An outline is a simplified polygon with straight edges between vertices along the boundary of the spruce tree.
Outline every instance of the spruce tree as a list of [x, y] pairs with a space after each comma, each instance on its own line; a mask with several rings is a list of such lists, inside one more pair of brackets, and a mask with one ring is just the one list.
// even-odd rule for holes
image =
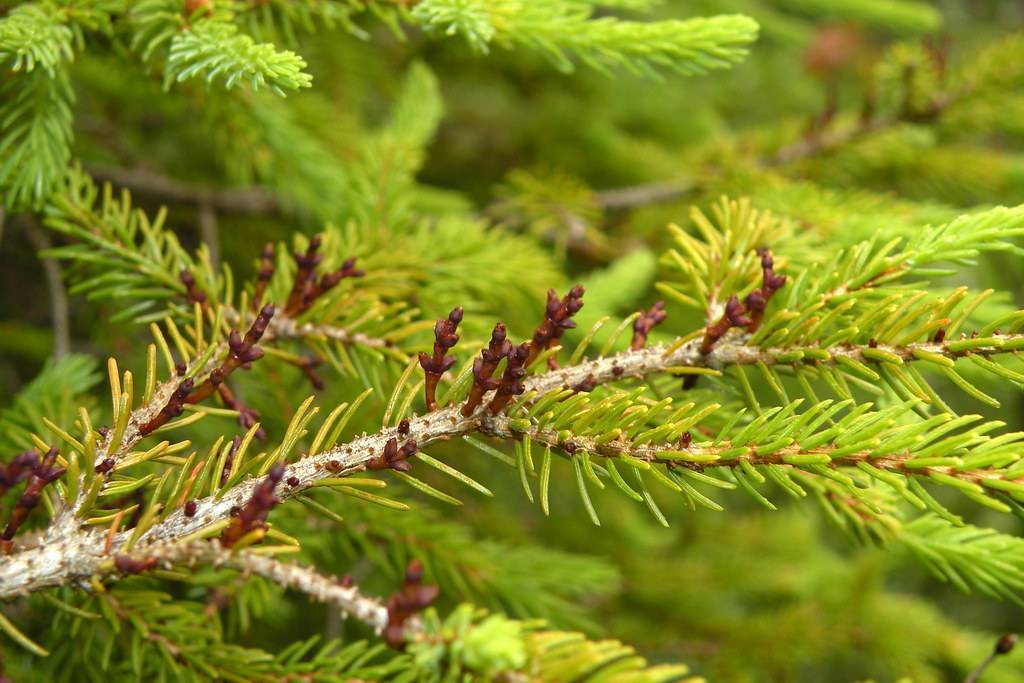
[[1020, 429], [1024, 312], [1016, 308], [1023, 243], [1024, 56], [1023, 13], [1011, 3], [902, 0], [706, 0], [41, 0], [0, 3], [0, 201], [4, 407], [0, 411], [0, 651], [5, 681], [557, 681], [1024, 680], [1012, 630], [1024, 605], [1024, 433]]

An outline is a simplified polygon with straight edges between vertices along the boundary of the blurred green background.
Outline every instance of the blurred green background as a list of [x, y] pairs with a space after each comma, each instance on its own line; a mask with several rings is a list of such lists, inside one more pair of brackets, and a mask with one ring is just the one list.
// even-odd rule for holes
[[[460, 212], [495, 222], [497, 230], [525, 234], [535, 272], [521, 273], [536, 310], [510, 312], [512, 329], [523, 335], [541, 309], [543, 289], [581, 279], [590, 287], [588, 318], [626, 314], [655, 297], [656, 259], [670, 222], [686, 224], [690, 205], [705, 207], [724, 192], [789, 215], [820, 236], [848, 242], [880, 229], [904, 234], [971, 208], [1024, 202], [1024, 73], [1024, 46], [1017, 61], [988, 65], [977, 56], [1024, 26], [1024, 3], [1011, 0], [736, 0], [665, 0], [641, 15], [666, 18], [741, 11], [761, 23], [761, 35], [743, 64], [707, 77], [608, 75], [586, 68], [563, 74], [537, 54], [496, 49], [483, 57], [458, 40], [438, 41], [367, 21], [367, 41], [340, 30], [274, 35], [255, 18], [251, 32], [292, 45], [309, 61], [315, 87], [281, 102], [269, 96], [245, 112], [197, 87], [164, 92], [142, 67], [129, 67], [115, 44], [98, 44], [77, 59], [72, 71], [77, 98], [75, 153], [89, 171], [132, 189], [137, 203], [151, 212], [168, 203], [168, 223], [188, 246], [205, 239], [195, 192], [260, 187], [256, 200], [272, 197], [274, 206], [220, 211], [213, 240], [240, 276], [250, 276], [262, 243], [366, 217], [347, 214], [344, 194], [363, 181], [353, 169], [368, 139], [387, 124], [405, 72], [420, 61], [436, 75], [444, 106], [439, 128], [421, 156], [416, 188], [404, 196], [400, 214], [384, 213], [369, 220], [430, 220]], [[725, 514], [688, 510], [680, 499], [661, 504], [673, 525], [665, 530], [623, 496], [596, 494], [604, 526], [591, 527], [567, 472], [559, 472], [551, 518], [526, 502], [513, 475], [466, 457], [460, 466], [495, 490], [495, 498], [432, 514], [426, 500], [412, 519], [354, 508], [344, 512], [350, 527], [325, 533], [306, 550], [327, 570], [360, 575], [370, 590], [386, 593], [406, 551], [385, 549], [391, 533], [454, 572], [445, 595], [455, 603], [460, 594], [524, 615], [545, 615], [558, 625], [621, 638], [654, 660], [683, 661], [713, 681], [958, 681], [985, 656], [999, 633], [1022, 628], [1021, 607], [966, 595], [929, 577], [917, 564], [842, 536], [814, 504], [789, 504], [771, 513], [738, 496]], [[34, 252], [56, 240], [26, 216], [8, 215], [0, 244], [0, 389], [9, 397], [38, 373], [54, 348], [54, 290]], [[125, 364], [140, 364], [140, 328], [107, 324], [117, 302], [92, 303], [72, 294], [67, 296], [69, 349], [101, 359], [116, 354]], [[230, 607], [240, 638], [266, 644], [337, 625], [330, 616], [261, 593]], [[241, 390], [276, 431], [287, 422], [293, 397], [308, 391], [298, 373], [280, 369], [245, 377]], [[796, 160], [779, 162], [772, 155], [814, 139], [812, 131], [854, 127], [865, 107], [896, 118], [892, 125]], [[916, 108], [926, 93], [951, 92], [985, 68], [1007, 73], [982, 93], [930, 118]], [[1024, 273], [995, 256], [965, 277], [973, 283], [1011, 292], [1018, 307]], [[997, 661], [984, 681], [1024, 681], [1024, 652]], [[1014, 389], [1002, 388], [1000, 417], [1019, 426], [1024, 402]], [[323, 405], [352, 397], [358, 383], [329, 375]], [[432, 315], [464, 301], [439, 288], [420, 302]], [[973, 511], [973, 522], [1019, 533], [1019, 523]], [[685, 333], [701, 323], [675, 315], [666, 330]], [[304, 508], [289, 509], [282, 524], [305, 527]], [[452, 446], [435, 450], [455, 460], [461, 451]], [[408, 118], [431, 117], [413, 103]], [[377, 404], [365, 418], [369, 426], [384, 408]], [[253, 613], [264, 626], [245, 627]], [[549, 583], [534, 594], [538, 574]], [[535, 545], [573, 554], [533, 551]]]

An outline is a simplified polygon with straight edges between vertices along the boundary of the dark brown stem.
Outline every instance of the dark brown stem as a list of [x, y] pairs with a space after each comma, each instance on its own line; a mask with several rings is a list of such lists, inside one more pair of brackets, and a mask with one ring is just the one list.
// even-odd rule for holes
[[181, 415], [184, 411], [184, 406], [187, 402], [193, 388], [193, 382], [192, 378], [185, 378], [170, 396], [167, 402], [161, 410], [149, 420], [140, 426], [138, 431], [140, 436], [145, 436], [151, 433], [169, 421]]

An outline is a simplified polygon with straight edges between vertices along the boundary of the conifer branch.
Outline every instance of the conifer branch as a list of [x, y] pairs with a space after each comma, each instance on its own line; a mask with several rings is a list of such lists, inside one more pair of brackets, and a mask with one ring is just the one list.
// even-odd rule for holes
[[[572, 433], [567, 437], [564, 431], [525, 425], [508, 416], [499, 415], [483, 419], [479, 429], [482, 434], [508, 440], [529, 439], [539, 444], [567, 452], [571, 456], [579, 451], [604, 458], [632, 458], [652, 465], [665, 464], [670, 468], [683, 467], [695, 472], [713, 471], [717, 469], [734, 469], [750, 466], [776, 466], [797, 469], [803, 466], [826, 466], [833, 469], [856, 467], [864, 463], [875, 469], [900, 475], [926, 477], [935, 474], [950, 477], [971, 485], [984, 486], [987, 482], [1005, 482], [1004, 473], [987, 467], [964, 469], [962, 465], [917, 465], [924, 462], [909, 451], [886, 452], [884, 448], [849, 452], [849, 448], [831, 443], [804, 449], [799, 443], [772, 449], [762, 445], [739, 446], [725, 439], [716, 443], [694, 441], [688, 436], [677, 442], [635, 444], [623, 439], [602, 440], [600, 436], [589, 436]], [[1009, 485], [1024, 493], [1024, 484], [1013, 479]], [[949, 462], [948, 458], [937, 459]]]
[[[307, 566], [283, 562], [273, 557], [250, 552], [210, 554], [211, 543], [195, 543], [199, 556], [205, 562], [227, 566], [268, 579], [281, 586], [304, 593], [314, 600], [336, 606], [344, 614], [367, 624], [379, 635], [388, 626], [388, 609], [382, 603], [361, 593], [358, 587], [344, 580], [324, 575]], [[185, 558], [192, 557], [186, 553]]]
[[[479, 407], [468, 416], [463, 415], [457, 403], [405, 421], [400, 427], [389, 428], [303, 458], [289, 465], [280, 476], [287, 482], [275, 494], [284, 501], [323, 479], [343, 477], [359, 472], [387, 451], [388, 441], [399, 438], [404, 442], [416, 442], [421, 449], [433, 443], [479, 432], [514, 436], [514, 424]], [[534, 399], [585, 383], [595, 386], [686, 367], [711, 369], [739, 362], [752, 363], [764, 359], [760, 351], [727, 336], [708, 354], [701, 353], [699, 339], [669, 347], [655, 346], [595, 359], [524, 379], [522, 390]], [[103, 545], [92, 538], [94, 532], [74, 532], [76, 523], [67, 518], [63, 524], [56, 524], [41, 546], [12, 555], [0, 568], [0, 599], [102, 573]], [[137, 550], [152, 544], [164, 544], [192, 538], [204, 529], [231, 518], [232, 509], [245, 507], [262, 480], [249, 478], [217, 496], [195, 500], [192, 515], [179, 508], [140, 534], [127, 531], [115, 535], [113, 545], [115, 549], [134, 535]], [[1003, 475], [955, 471], [955, 464], [933, 465], [929, 463], [923, 473], [933, 479], [948, 477], [977, 487], [978, 483], [988, 486]], [[788, 451], [781, 447], [759, 457], [768, 457], [762, 464], [805, 460], [811, 464], [829, 464], [833, 459], [824, 451]], [[173, 381], [164, 384], [149, 407], [137, 413], [149, 416], [167, 401], [179, 384]], [[880, 460], [884, 470], [905, 471], [907, 458], [893, 457]], [[118, 454], [140, 439], [137, 428], [128, 430]], [[859, 453], [844, 454], [837, 464], [855, 465], [867, 458]], [[992, 352], [1005, 350], [1005, 345], [990, 348]], [[133, 425], [141, 417], [133, 416], [130, 421]], [[951, 355], [962, 351], [946, 349]]]

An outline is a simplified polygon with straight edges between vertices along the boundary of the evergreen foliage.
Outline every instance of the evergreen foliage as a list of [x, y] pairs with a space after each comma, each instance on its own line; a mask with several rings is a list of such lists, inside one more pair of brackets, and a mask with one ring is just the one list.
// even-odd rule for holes
[[1024, 680], [1012, 630], [1024, 605], [1024, 431], [1020, 431], [1024, 313], [1018, 306], [1024, 231], [1021, 173], [1024, 37], [997, 24], [1024, 25], [1024, 14], [999, 2], [756, 0], [690, 3], [650, 0], [41, 0], [0, 3], [0, 243], [4, 257], [0, 375], [8, 394], [0, 408], [0, 649], [3, 680], [500, 681]]

